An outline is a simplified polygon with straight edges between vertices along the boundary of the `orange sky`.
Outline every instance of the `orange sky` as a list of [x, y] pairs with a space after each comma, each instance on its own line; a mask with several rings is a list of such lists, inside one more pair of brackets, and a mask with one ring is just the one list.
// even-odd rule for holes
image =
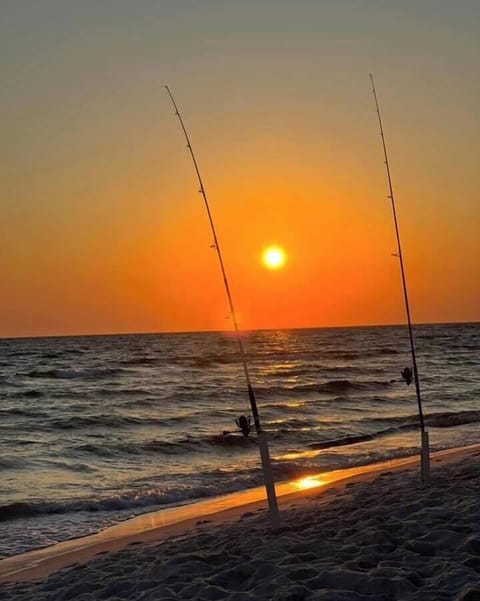
[[[182, 111], [197, 154], [216, 223], [240, 323], [243, 328], [296, 327], [401, 323], [404, 317], [395, 241], [375, 112], [367, 73], [374, 72], [389, 148], [414, 322], [480, 321], [480, 217], [478, 161], [480, 140], [478, 66], [480, 7], [466, 0], [454, 4], [443, 0], [398, 3], [310, 1], [288, 2], [161, 2], [88, 1], [67, 6], [48, 0], [40, 7], [32, 0], [2, 10], [0, 64], [5, 77], [2, 93], [1, 179], [0, 336], [228, 329], [227, 304], [207, 220], [182, 135], [162, 84], [168, 82]], [[262, 249], [273, 243], [283, 246], [289, 259], [283, 270], [267, 271], [260, 262]]]

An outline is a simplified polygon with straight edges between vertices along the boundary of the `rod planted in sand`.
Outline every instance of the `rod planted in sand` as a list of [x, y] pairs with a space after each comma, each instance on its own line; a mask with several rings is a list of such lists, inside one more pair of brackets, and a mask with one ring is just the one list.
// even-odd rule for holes
[[408, 327], [413, 368], [413, 373], [418, 407], [421, 435], [421, 476], [423, 482], [428, 482], [430, 477], [430, 465], [428, 432], [425, 427], [416, 357], [416, 353], [411, 320], [409, 300], [403, 258], [395, 201], [390, 167], [378, 99], [374, 82], [373, 75], [370, 74], [371, 85], [375, 103], [378, 120], [387, 176], [389, 193], [388, 198], [390, 198], [397, 243], [397, 256], [399, 260], [403, 291], [404, 301]]
[[177, 105], [169, 87], [165, 85], [166, 90], [170, 98], [181, 126], [194, 167], [199, 186], [199, 192], [203, 198], [213, 239], [213, 245], [216, 251], [227, 297], [240, 357], [247, 385], [248, 394], [257, 435], [270, 514], [273, 527], [278, 528], [280, 524], [279, 514], [273, 475], [266, 436], [261, 426], [254, 390], [252, 385], [243, 344], [233, 302], [220, 247], [218, 240], [214, 223], [207, 196], [196, 158], [183, 120]]

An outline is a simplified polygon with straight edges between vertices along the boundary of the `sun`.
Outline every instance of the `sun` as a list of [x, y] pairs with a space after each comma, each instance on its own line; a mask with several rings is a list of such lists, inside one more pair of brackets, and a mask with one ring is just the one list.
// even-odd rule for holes
[[265, 266], [270, 269], [275, 270], [282, 268], [285, 264], [287, 259], [285, 251], [281, 247], [277, 246], [270, 246], [265, 249], [262, 254], [262, 261]]

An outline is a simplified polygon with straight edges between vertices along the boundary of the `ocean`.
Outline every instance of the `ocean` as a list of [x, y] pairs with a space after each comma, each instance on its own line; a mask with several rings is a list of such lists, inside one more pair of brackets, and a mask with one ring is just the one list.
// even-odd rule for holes
[[[15, 339], [0, 339], [0, 558], [92, 533], [137, 514], [262, 485], [262, 477], [255, 433], [246, 438], [238, 434], [222, 434], [236, 429], [235, 419], [250, 412], [243, 372], [233, 335], [222, 333], [183, 333]], [[419, 453], [419, 429], [415, 388], [404, 383], [399, 372], [411, 363], [407, 328], [403, 326], [254, 331], [243, 336], [262, 423], [267, 432], [276, 482], [312, 474]], [[480, 442], [480, 323], [427, 325], [414, 327], [426, 421], [433, 450]]]

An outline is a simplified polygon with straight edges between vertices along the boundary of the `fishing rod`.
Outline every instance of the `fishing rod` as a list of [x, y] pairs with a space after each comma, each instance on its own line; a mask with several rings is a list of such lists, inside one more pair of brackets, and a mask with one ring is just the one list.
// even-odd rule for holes
[[228, 280], [212, 214], [196, 157], [193, 150], [189, 135], [178, 107], [169, 86], [164, 85], [173, 105], [186, 141], [186, 145], [191, 157], [199, 186], [199, 192], [203, 199], [213, 239], [213, 246], [216, 250], [234, 329], [235, 336], [247, 385], [248, 394], [258, 440], [268, 504], [273, 527], [277, 529], [280, 525], [279, 514], [271, 463], [266, 435], [261, 426], [254, 390], [252, 385], [244, 347], [238, 323]]
[[[415, 385], [421, 433], [421, 474], [423, 482], [428, 482], [430, 475], [429, 445], [428, 432], [425, 427], [416, 357], [416, 353], [411, 320], [410, 309], [407, 287], [399, 229], [391, 173], [386, 144], [382, 120], [373, 75], [370, 74], [371, 85], [375, 103], [383, 149], [385, 167], [387, 176], [389, 193], [387, 198], [390, 198], [397, 244], [397, 251], [396, 255], [399, 260], [403, 291], [410, 343], [410, 347], [413, 367], [413, 378]], [[402, 374], [408, 385], [412, 381], [407, 367]]]

